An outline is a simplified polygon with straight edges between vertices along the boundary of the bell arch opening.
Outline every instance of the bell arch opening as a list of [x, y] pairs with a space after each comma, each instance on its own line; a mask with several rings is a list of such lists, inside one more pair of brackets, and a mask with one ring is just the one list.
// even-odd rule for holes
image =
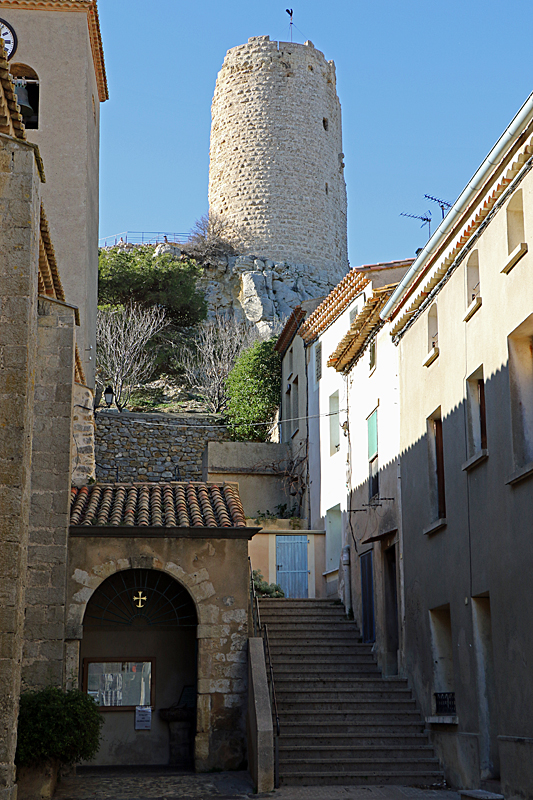
[[20, 107], [26, 129], [38, 129], [39, 125], [39, 103], [40, 85], [39, 78], [35, 70], [26, 64], [18, 63], [10, 64], [10, 71], [14, 78], [17, 101]]
[[95, 699], [105, 717], [101, 748], [93, 764], [100, 766], [133, 765], [172, 765], [186, 767], [192, 766], [196, 713], [197, 677], [197, 650], [196, 633], [198, 618], [194, 600], [186, 588], [168, 573], [152, 569], [129, 569], [116, 572], [101, 583], [87, 603], [83, 621], [83, 635], [80, 652], [82, 689]]

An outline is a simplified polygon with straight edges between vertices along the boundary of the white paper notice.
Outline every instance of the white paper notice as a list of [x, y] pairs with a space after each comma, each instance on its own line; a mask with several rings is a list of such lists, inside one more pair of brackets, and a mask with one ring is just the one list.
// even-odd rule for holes
[[152, 711], [151, 707], [140, 706], [136, 706], [135, 713], [135, 730], [151, 730]]

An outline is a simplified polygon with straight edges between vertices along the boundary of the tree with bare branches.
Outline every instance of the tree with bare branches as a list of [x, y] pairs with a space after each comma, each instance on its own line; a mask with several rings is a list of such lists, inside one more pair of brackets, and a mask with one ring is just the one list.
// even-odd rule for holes
[[113, 388], [115, 405], [121, 412], [127, 404], [133, 387], [147, 380], [152, 375], [157, 352], [148, 348], [149, 341], [166, 326], [166, 314], [164, 309], [158, 306], [153, 306], [146, 308], [133, 304], [125, 306], [99, 308], [97, 314], [97, 349], [96, 356], [97, 380], [102, 385], [110, 384]]
[[227, 255], [235, 255], [239, 248], [240, 238], [232, 225], [222, 216], [213, 212], [204, 215], [196, 221], [191, 231], [188, 243], [185, 247], [193, 256], [201, 260], [205, 258]]
[[240, 322], [234, 317], [217, 313], [214, 317], [198, 325], [192, 341], [181, 347], [177, 360], [183, 370], [186, 382], [190, 388], [202, 395], [211, 411], [221, 412], [226, 407], [226, 380], [240, 354], [261, 336], [256, 327], [246, 322]]

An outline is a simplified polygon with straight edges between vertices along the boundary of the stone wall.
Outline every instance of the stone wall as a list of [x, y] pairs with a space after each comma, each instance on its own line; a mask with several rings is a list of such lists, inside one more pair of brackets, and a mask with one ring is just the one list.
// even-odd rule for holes
[[73, 389], [74, 393], [73, 406], [72, 453], [72, 485], [77, 486], [87, 485], [90, 480], [95, 478], [95, 424], [93, 408], [94, 404], [94, 392], [86, 386], [75, 383]]
[[202, 454], [208, 442], [224, 441], [230, 439], [227, 430], [216, 416], [181, 416], [176, 414], [120, 412], [101, 410], [96, 413], [96, 479], [105, 482], [116, 482], [118, 469], [118, 481], [129, 481], [202, 480]]
[[212, 106], [209, 188], [209, 209], [230, 223], [236, 241], [244, 244], [246, 250], [262, 258], [306, 265], [309, 273], [316, 269], [327, 269], [337, 282], [347, 271], [346, 191], [344, 177], [340, 104], [336, 92], [335, 65], [309, 42], [304, 45], [270, 41], [268, 36], [251, 37], [247, 43], [229, 50], [218, 75]]

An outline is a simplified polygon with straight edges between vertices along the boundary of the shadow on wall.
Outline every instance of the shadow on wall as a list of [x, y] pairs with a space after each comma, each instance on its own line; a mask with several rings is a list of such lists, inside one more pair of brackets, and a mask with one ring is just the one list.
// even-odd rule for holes
[[[446, 778], [454, 787], [479, 786], [480, 780], [501, 775], [503, 793], [511, 797], [533, 796], [533, 779], [530, 767], [533, 750], [533, 689], [529, 666], [533, 661], [529, 616], [522, 611], [533, 606], [531, 511], [531, 489], [533, 477], [533, 368], [529, 346], [531, 332], [519, 329], [509, 339], [510, 362], [480, 385], [477, 371], [466, 383], [465, 398], [447, 414], [433, 408], [427, 408], [427, 434], [401, 453], [401, 476], [405, 602], [404, 667], [425, 716], [446, 718], [448, 724], [430, 724], [433, 740], [446, 767]], [[370, 514], [383, 514], [377, 526], [385, 531], [393, 518], [392, 508], [382, 507], [356, 517], [354, 528], [359, 550], [355, 560], [361, 561], [365, 526], [370, 527]], [[354, 608], [358, 621], [362, 621], [360, 564], [353, 564]], [[396, 464], [389, 464], [380, 471], [381, 486], [394, 478]], [[369, 492], [367, 482], [352, 492], [352, 509]], [[380, 544], [373, 544], [375, 558]]]

